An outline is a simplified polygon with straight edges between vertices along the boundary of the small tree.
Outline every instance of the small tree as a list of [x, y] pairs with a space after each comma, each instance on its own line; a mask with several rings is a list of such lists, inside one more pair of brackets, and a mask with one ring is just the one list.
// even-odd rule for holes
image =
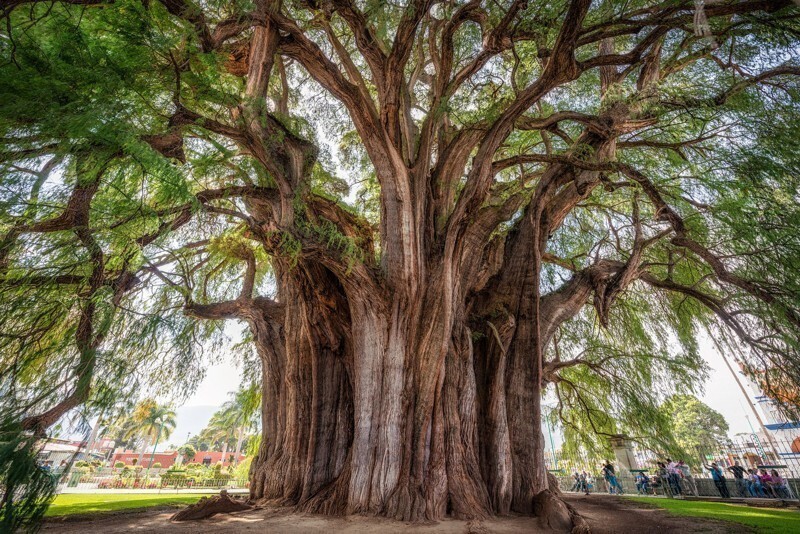
[[181, 456], [184, 462], [187, 463], [191, 462], [194, 458], [197, 452], [194, 446], [190, 444], [186, 444], [179, 448], [178, 452]]
[[693, 395], [682, 394], [670, 396], [661, 408], [665, 416], [669, 419], [672, 432], [679, 447], [686, 453], [690, 455], [703, 455], [714, 452], [726, 442], [729, 426], [723, 415], [716, 411]]

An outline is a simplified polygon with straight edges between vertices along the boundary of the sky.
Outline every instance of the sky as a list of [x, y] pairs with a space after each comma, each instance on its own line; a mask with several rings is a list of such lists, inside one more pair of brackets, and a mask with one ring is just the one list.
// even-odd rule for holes
[[[170, 439], [157, 448], [164, 451], [170, 444], [179, 445], [183, 444], [189, 435], [197, 434], [205, 425], [215, 410], [229, 398], [228, 393], [237, 389], [241, 382], [241, 371], [230, 358], [209, 367], [204, 379], [194, 394], [181, 406], [177, 409], [177, 426]], [[719, 353], [710, 339], [704, 338], [700, 340], [701, 354], [709, 366], [709, 376], [699, 397], [707, 404], [725, 417], [730, 427], [730, 435], [752, 432], [747, 416], [755, 427], [756, 422], [744, 396]], [[235, 337], [235, 332], [229, 331], [230, 337]], [[753, 393], [748, 391], [752, 398]]]

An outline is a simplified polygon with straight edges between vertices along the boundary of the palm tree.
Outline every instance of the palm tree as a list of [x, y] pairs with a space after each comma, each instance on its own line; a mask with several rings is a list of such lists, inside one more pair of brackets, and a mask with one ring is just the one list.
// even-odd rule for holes
[[234, 463], [238, 462], [238, 459], [245, 436], [245, 432], [252, 429], [258, 425], [255, 416], [260, 407], [261, 399], [260, 388], [255, 383], [246, 388], [241, 388], [237, 391], [232, 393], [233, 399], [224, 403], [221, 412], [221, 416], [225, 423], [236, 430], [237, 440], [234, 458]]
[[138, 436], [143, 439], [143, 444], [136, 464], [141, 465], [145, 453], [151, 443], [161, 438], [168, 439], [176, 425], [176, 413], [170, 406], [157, 404], [154, 399], [145, 399], [137, 404], [130, 419], [126, 425], [128, 429], [127, 437]]
[[257, 423], [255, 416], [260, 406], [261, 397], [260, 389], [256, 383], [246, 388], [241, 388], [235, 392], [230, 392], [233, 398], [223, 404], [219, 410], [215, 412], [208, 424], [197, 437], [198, 442], [202, 439], [218, 447], [222, 451], [223, 464], [232, 438], [236, 439], [234, 462], [238, 459], [247, 430], [253, 430]]
[[236, 429], [232, 420], [227, 416], [223, 410], [219, 410], [214, 414], [206, 427], [201, 432], [202, 437], [210, 442], [213, 446], [215, 445], [222, 453], [222, 462], [225, 463], [225, 459], [231, 437], [235, 434]]

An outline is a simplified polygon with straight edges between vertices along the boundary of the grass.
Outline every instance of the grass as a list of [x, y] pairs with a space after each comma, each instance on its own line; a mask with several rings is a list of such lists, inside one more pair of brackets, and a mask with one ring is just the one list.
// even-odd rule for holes
[[638, 502], [645, 503], [661, 508], [674, 515], [712, 519], [736, 523], [753, 528], [760, 533], [781, 533], [800, 532], [800, 512], [793, 510], [769, 508], [751, 507], [744, 505], [712, 502], [692, 501], [673, 499], [657, 499], [646, 497], [628, 497], [628, 499]]
[[183, 494], [179, 495], [173, 494], [59, 494], [55, 499], [46, 512], [45, 517], [58, 517], [120, 511], [129, 511], [158, 506], [185, 505], [197, 502], [204, 494]]

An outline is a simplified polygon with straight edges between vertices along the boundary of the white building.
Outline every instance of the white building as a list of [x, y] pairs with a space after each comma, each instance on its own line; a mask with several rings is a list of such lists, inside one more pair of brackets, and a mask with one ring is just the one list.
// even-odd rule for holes
[[759, 385], [749, 377], [740, 372], [744, 376], [744, 380], [752, 395], [750, 399], [761, 417], [766, 434], [763, 430], [756, 432], [764, 448], [768, 447], [775, 450], [780, 456], [783, 462], [796, 466], [800, 465], [800, 421], [792, 421], [787, 419], [779, 410], [771, 398], [765, 394]]

